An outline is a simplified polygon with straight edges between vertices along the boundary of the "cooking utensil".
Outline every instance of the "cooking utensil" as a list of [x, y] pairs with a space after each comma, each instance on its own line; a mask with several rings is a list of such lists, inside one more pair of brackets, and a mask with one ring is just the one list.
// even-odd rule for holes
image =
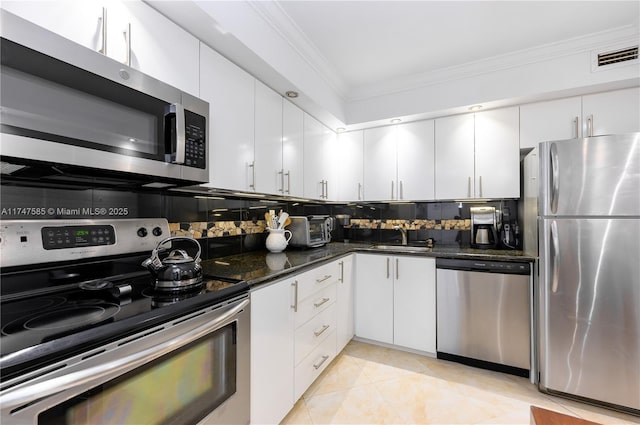
[[291, 224], [292, 221], [291, 218], [288, 217], [285, 221], [283, 225], [283, 228], [286, 227]]
[[284, 227], [284, 223], [285, 223], [289, 216], [289, 214], [285, 212], [281, 212], [278, 218], [278, 229], [282, 229]]
[[[195, 239], [186, 237], [169, 237], [158, 243], [157, 247], [152, 252], [151, 257], [143, 261], [142, 265], [148, 269], [156, 280], [155, 289], [169, 291], [176, 291], [190, 289], [202, 284], [202, 277], [203, 273], [200, 264], [200, 259], [201, 249], [200, 245]], [[174, 249], [170, 251], [168, 256], [161, 260], [158, 254], [168, 249], [163, 247], [166, 243], [179, 240], [183, 240], [191, 242], [197, 246], [197, 253], [195, 257], [190, 257], [184, 249]]]

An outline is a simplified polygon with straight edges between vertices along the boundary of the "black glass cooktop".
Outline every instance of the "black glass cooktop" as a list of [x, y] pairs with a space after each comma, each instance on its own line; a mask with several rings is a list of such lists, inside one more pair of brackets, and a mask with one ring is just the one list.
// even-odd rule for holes
[[206, 306], [222, 302], [248, 291], [246, 282], [205, 276], [201, 286], [187, 291], [168, 292], [155, 290], [151, 274], [134, 262], [130, 263], [125, 261], [31, 271], [2, 276], [2, 301], [0, 309], [0, 370], [5, 378], [12, 370], [24, 372], [30, 364], [41, 366], [43, 362], [55, 360], [61, 356], [88, 349], [139, 331]]

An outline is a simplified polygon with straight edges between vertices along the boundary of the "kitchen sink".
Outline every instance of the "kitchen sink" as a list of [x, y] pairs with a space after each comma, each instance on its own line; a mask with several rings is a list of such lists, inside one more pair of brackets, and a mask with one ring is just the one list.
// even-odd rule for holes
[[416, 246], [394, 245], [374, 245], [373, 248], [380, 250], [384, 250], [402, 252], [432, 252], [432, 248], [420, 246]]

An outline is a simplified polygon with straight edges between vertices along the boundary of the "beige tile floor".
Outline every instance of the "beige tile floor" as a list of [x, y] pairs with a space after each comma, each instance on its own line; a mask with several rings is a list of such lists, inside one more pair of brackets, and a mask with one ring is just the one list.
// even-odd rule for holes
[[540, 393], [527, 379], [484, 370], [360, 342], [352, 341], [322, 374], [297, 403], [281, 424], [288, 425], [305, 424], [530, 424], [530, 406], [535, 405], [551, 410], [605, 424], [640, 424], [639, 418]]

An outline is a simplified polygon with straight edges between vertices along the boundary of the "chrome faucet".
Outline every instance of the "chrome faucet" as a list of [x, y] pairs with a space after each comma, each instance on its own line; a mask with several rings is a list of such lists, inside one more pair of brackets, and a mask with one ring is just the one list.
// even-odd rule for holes
[[401, 232], [402, 238], [402, 245], [404, 246], [408, 245], [407, 236], [407, 229], [404, 228], [397, 225], [395, 225], [394, 228], [394, 230], [398, 230]]

